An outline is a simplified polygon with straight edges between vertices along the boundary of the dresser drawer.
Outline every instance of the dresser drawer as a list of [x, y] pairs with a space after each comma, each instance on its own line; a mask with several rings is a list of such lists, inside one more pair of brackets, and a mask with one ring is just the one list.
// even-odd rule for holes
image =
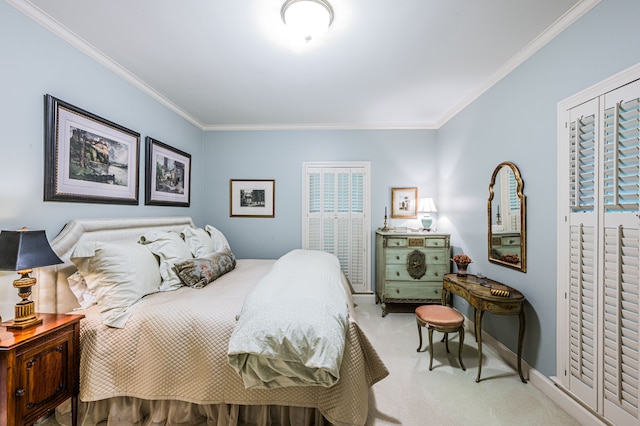
[[385, 279], [388, 281], [401, 281], [420, 282], [437, 281], [441, 282], [443, 277], [449, 271], [446, 265], [430, 265], [427, 262], [427, 268], [425, 274], [419, 279], [413, 279], [408, 272], [405, 264], [388, 264], [385, 273]]
[[[432, 265], [437, 264], [447, 265], [449, 261], [447, 249], [432, 249], [430, 250], [421, 250], [425, 255], [425, 260], [427, 264], [427, 268]], [[390, 249], [385, 251], [385, 261], [387, 265], [396, 265], [400, 264], [405, 265], [407, 261], [407, 257], [414, 249], [406, 248], [408, 249]]]
[[392, 281], [386, 283], [385, 290], [385, 300], [392, 299], [440, 299], [442, 294], [442, 281], [438, 284], [423, 284], [419, 282], [402, 282], [398, 281], [390, 282]]
[[389, 237], [391, 238], [387, 238], [386, 243], [388, 248], [398, 248], [407, 247], [408, 245], [408, 241], [406, 237]]
[[447, 246], [447, 239], [443, 238], [426, 238], [425, 241], [425, 247], [434, 248], [443, 247], [441, 248], [446, 248]]

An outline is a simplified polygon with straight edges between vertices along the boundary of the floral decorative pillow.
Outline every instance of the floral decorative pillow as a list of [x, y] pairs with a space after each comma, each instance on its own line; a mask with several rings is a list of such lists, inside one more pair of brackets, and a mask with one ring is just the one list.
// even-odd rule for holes
[[235, 257], [231, 251], [225, 248], [224, 249], [200, 258], [191, 259], [180, 262], [174, 264], [174, 270], [184, 285], [194, 288], [202, 288], [219, 277], [234, 269], [236, 265], [236, 261]]

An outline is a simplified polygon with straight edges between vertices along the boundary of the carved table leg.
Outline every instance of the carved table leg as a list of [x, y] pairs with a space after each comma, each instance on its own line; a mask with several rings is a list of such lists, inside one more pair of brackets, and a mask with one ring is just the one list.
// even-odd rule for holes
[[523, 383], [527, 383], [527, 381], [524, 377], [522, 371], [521, 365], [522, 349], [524, 336], [525, 326], [525, 318], [524, 309], [521, 309], [519, 316], [519, 329], [518, 344], [517, 353], [518, 357], [517, 362], [517, 366], [519, 375]]
[[476, 308], [475, 311], [475, 327], [476, 339], [478, 343], [478, 371], [477, 376], [475, 381], [478, 382], [480, 381], [482, 362], [482, 337], [481, 324], [484, 311], [481, 308], [480, 310]]
[[[474, 308], [474, 318], [476, 318], [474, 324], [474, 325], [478, 323], [477, 319], [478, 313], [478, 312], [477, 308]], [[478, 342], [478, 336], [476, 327], [474, 327], [474, 335], [476, 343]]]
[[385, 317], [387, 314], [386, 307], [386, 303], [382, 301], [381, 303], [382, 317]]

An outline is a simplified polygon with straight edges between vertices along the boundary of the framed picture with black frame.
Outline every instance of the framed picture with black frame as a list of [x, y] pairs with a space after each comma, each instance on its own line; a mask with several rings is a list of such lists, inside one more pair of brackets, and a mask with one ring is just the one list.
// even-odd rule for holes
[[145, 170], [146, 180], [145, 205], [155, 205], [189, 207], [190, 203], [191, 175], [191, 155], [148, 136], [146, 136], [146, 166]]
[[248, 180], [230, 179], [230, 217], [238, 217], [271, 218], [275, 217], [275, 180], [271, 179]]
[[45, 98], [45, 149], [44, 172], [44, 201], [120, 204], [138, 205], [139, 175], [139, 145], [140, 135], [136, 132], [47, 94]]

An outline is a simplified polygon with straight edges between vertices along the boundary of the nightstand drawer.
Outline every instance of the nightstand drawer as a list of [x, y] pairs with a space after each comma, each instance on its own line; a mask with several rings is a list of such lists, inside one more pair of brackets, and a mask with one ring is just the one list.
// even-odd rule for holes
[[385, 299], [414, 299], [418, 300], [433, 299], [441, 300], [442, 290], [442, 284], [424, 284], [417, 282], [392, 282], [390, 281], [386, 283], [385, 294]]
[[388, 264], [385, 273], [385, 279], [388, 281], [405, 281], [416, 282], [441, 281], [443, 277], [449, 271], [445, 265], [430, 265], [427, 262], [427, 268], [425, 274], [419, 279], [413, 279], [408, 272], [405, 264]]

